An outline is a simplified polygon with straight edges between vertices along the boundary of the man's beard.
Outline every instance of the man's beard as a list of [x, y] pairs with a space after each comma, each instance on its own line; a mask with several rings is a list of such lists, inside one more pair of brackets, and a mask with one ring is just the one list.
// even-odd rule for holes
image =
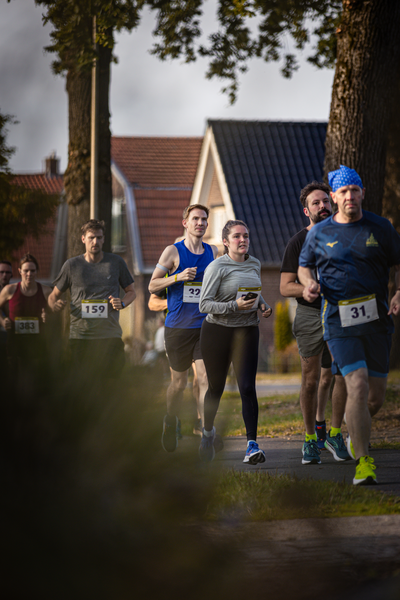
[[322, 210], [316, 215], [312, 217], [310, 217], [314, 224], [316, 224], [324, 220], [328, 217], [332, 215], [331, 214], [330, 212], [326, 210]]

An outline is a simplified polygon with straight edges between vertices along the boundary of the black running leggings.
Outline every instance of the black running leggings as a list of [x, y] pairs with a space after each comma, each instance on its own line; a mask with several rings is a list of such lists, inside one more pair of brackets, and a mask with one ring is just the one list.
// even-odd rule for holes
[[227, 327], [210, 323], [204, 320], [202, 326], [200, 342], [202, 355], [205, 364], [208, 380], [208, 388], [204, 402], [204, 426], [207, 431], [211, 431], [225, 385], [231, 362], [234, 368], [242, 401], [242, 412], [247, 434], [247, 440], [257, 440], [258, 406], [255, 384], [258, 360], [259, 326], [239, 327]]

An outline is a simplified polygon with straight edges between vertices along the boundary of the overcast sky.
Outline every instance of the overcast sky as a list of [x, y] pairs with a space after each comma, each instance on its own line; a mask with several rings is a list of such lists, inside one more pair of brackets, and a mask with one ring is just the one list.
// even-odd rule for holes
[[[267, 64], [260, 60], [251, 61], [248, 73], [242, 76], [238, 100], [234, 106], [230, 106], [227, 97], [221, 93], [222, 82], [205, 80], [206, 62], [202, 60], [188, 65], [178, 62], [162, 62], [148, 54], [153, 42], [151, 33], [155, 18], [146, 12], [138, 29], [130, 34], [125, 33], [117, 36], [116, 52], [120, 63], [112, 66], [110, 99], [111, 115], [111, 130], [114, 135], [148, 135], [193, 136], [204, 135], [206, 118], [314, 121], [328, 120], [333, 70], [316, 70], [302, 59], [301, 67], [290, 81], [280, 76], [278, 64]], [[7, 141], [17, 149], [10, 163], [15, 172], [38, 172], [42, 170], [43, 159], [54, 150], [61, 159], [61, 171], [67, 167], [68, 126], [67, 119], [67, 98], [64, 78], [52, 75], [50, 66], [52, 57], [42, 49], [49, 44], [50, 26], [42, 27], [42, 9], [34, 4], [34, 0], [12, 0], [10, 4], [2, 0], [0, 10], [0, 112], [15, 115], [20, 124], [10, 126]], [[207, 0], [206, 26], [212, 26], [214, 19], [213, 10], [214, 0]]]

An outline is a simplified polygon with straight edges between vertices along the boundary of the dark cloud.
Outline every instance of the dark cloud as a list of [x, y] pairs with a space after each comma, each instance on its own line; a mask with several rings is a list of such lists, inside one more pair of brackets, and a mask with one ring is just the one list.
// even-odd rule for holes
[[[238, 102], [233, 107], [229, 106], [227, 97], [221, 94], [222, 82], [205, 80], [206, 62], [202, 60], [188, 65], [177, 62], [160, 62], [147, 52], [153, 43], [151, 32], [154, 25], [153, 15], [145, 13], [139, 28], [130, 34], [124, 33], [117, 37], [116, 53], [120, 63], [112, 66], [110, 101], [112, 118], [111, 123], [112, 132], [118, 135], [203, 135], [206, 118], [278, 119], [291, 120], [322, 120], [328, 118], [330, 95], [333, 71], [320, 72], [305, 63], [291, 81], [284, 80], [279, 73], [279, 65], [253, 61], [247, 74], [243, 76]], [[0, 9], [0, 50], [2, 58], [0, 65], [0, 111], [14, 114], [21, 124], [10, 127], [9, 143], [18, 147], [11, 166], [18, 171], [40, 171], [43, 158], [55, 149], [61, 158], [61, 168], [65, 170], [68, 141], [67, 102], [64, 79], [51, 73], [51, 55], [44, 53], [43, 47], [49, 44], [50, 26], [42, 27], [41, 8], [35, 6], [33, 1], [14, 0], [10, 3], [2, 3]], [[213, 6], [209, 2], [204, 27], [211, 29], [214, 23]]]

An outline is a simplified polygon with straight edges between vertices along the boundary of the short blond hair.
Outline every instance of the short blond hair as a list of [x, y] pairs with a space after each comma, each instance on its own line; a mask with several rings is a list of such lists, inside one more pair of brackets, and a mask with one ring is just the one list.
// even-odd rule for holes
[[207, 216], [208, 219], [209, 215], [209, 211], [208, 207], [206, 207], [200, 204], [195, 204], [185, 207], [185, 208], [183, 212], [183, 218], [184, 220], [188, 219], [189, 216], [191, 211], [195, 209], [199, 209], [205, 212]]

